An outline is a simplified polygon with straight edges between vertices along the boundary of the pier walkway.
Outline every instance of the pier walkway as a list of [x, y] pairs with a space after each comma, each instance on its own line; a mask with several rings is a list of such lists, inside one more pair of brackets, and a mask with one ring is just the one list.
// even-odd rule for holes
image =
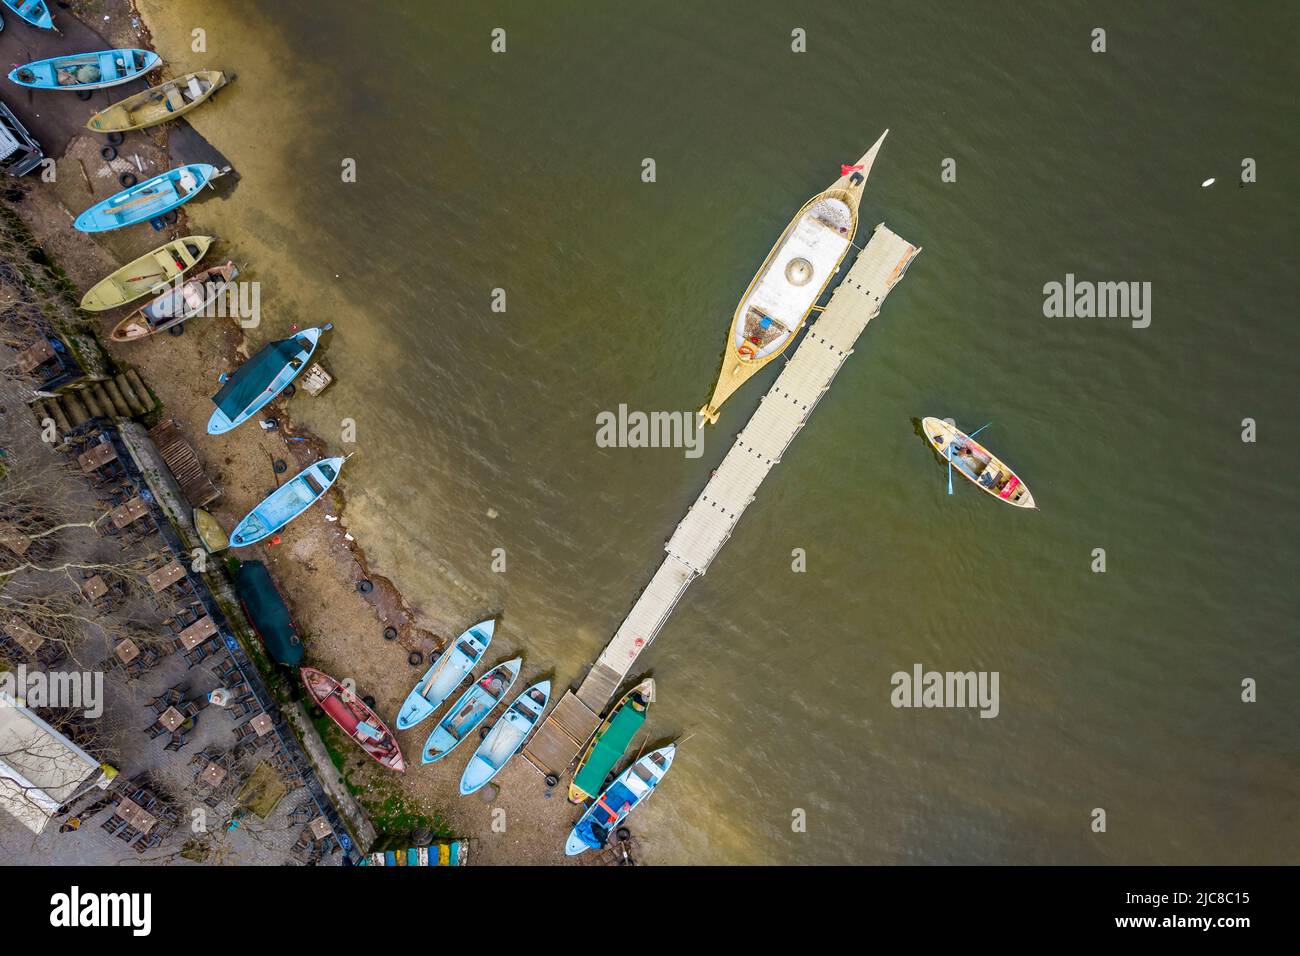
[[920, 250], [881, 224], [852, 264], [821, 315], [810, 328], [721, 463], [666, 545], [667, 556], [577, 690], [567, 692], [522, 752], [541, 773], [560, 777], [599, 725], [600, 715], [642, 652], [652, 642], [694, 578], [704, 573], [728, 538], [766, 476], [807, 421], [869, 321], [879, 313], [881, 304]]

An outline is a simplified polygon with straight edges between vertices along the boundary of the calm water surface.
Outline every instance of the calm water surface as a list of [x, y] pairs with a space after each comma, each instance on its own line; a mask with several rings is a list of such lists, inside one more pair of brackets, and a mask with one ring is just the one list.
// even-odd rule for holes
[[[202, 206], [262, 278], [273, 335], [295, 322], [335, 322], [329, 360], [339, 384], [293, 413], [327, 437], [355, 418], [360, 452], [345, 477], [355, 529], [381, 570], [448, 629], [500, 609], [533, 670], [578, 679], [662, 559], [662, 546], [776, 373], [774, 368], [732, 399], [698, 460], [674, 450], [598, 450], [594, 416], [605, 408], [696, 409], [710, 394], [731, 309], [792, 212], [890, 126], [863, 203], [861, 241], [880, 220], [925, 249], [707, 575], [695, 583], [644, 662], [661, 684], [653, 734], [688, 738], [665, 792], [639, 815], [656, 860], [727, 862], [1294, 862], [1300, 849], [1295, 571], [1296, 171], [1295, 7], [1062, 4], [1004, 12], [921, 2], [870, 12], [862, 4], [636, 5], [447, 4], [318, 0], [149, 3], [163, 49], [185, 50], [194, 25], [208, 29], [208, 55], [177, 53], [175, 63], [233, 68], [241, 78], [195, 125], [228, 153], [243, 176], [236, 200]], [[977, 426], [1032, 486], [1042, 512], [1020, 515], [961, 485], [954, 496], [911, 420], [927, 414]], [[1000, 672], [1001, 715], [892, 709], [889, 676], [916, 664]], [[1042, 285], [1065, 277], [1152, 282], [1152, 324], [1042, 317]], [[1259, 185], [1236, 187], [1244, 156], [1258, 161]], [[1259, 704], [1238, 702], [1241, 678], [1259, 680]], [[489, 31], [506, 27], [508, 53], [489, 54]], [[1091, 808], [1107, 809], [1109, 833], [1089, 833]], [[1107, 27], [1109, 53], [1089, 52], [1094, 26]], [[808, 54], [789, 52], [792, 28], [807, 30]], [[340, 183], [342, 157], [357, 160], [358, 183]], [[1258, 443], [1239, 440], [1243, 417], [1259, 421]], [[642, 158], [656, 159], [658, 183], [640, 183]], [[807, 549], [808, 572], [790, 573], [793, 548]], [[508, 573], [490, 572], [492, 549], [505, 548]], [[1106, 549], [1107, 573], [1090, 573], [1093, 548]], [[496, 287], [509, 295], [505, 315], [488, 310]], [[957, 159], [957, 182], [940, 182], [945, 157]], [[795, 808], [807, 811], [807, 833], [791, 832]]]

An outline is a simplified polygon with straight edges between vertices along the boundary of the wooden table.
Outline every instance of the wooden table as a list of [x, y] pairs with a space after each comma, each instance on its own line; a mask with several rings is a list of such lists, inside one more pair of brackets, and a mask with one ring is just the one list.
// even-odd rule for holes
[[55, 353], [48, 340], [42, 338], [19, 353], [16, 358], [16, 363], [21, 371], [25, 374], [31, 373], [42, 364], [55, 357]]
[[124, 529], [135, 521], [145, 516], [148, 512], [148, 504], [141, 497], [137, 497], [112, 510], [111, 515], [113, 523], [118, 529]]
[[78, 461], [83, 473], [90, 473], [117, 459], [117, 454], [112, 442], [103, 441], [78, 456]]
[[128, 824], [146, 834], [157, 824], [157, 818], [128, 798], [123, 798], [119, 804], [116, 811]]
[[155, 593], [161, 592], [185, 576], [185, 569], [179, 561], [173, 561], [167, 565], [148, 574], [146, 578], [150, 586]]
[[273, 723], [270, 717], [265, 713], [260, 713], [252, 718], [249, 723], [259, 737], [264, 736], [273, 730]]
[[183, 647], [187, 650], [192, 650], [217, 633], [216, 625], [211, 618], [206, 616], [185, 628], [178, 636]]
[[35, 655], [41, 646], [45, 643], [45, 639], [24, 627], [10, 623], [8, 629], [11, 637], [29, 653]]
[[214, 762], [209, 762], [203, 771], [200, 776], [200, 781], [208, 786], [215, 788], [221, 784], [226, 777], [228, 772], [225, 768]]
[[310, 831], [314, 839], [318, 841], [332, 835], [332, 829], [326, 819], [322, 815], [312, 820], [308, 825]]
[[138, 647], [131, 639], [127, 638], [122, 641], [114, 648], [114, 652], [119, 659], [125, 664], [129, 664], [139, 656], [140, 652]]
[[32, 539], [7, 522], [0, 522], [0, 545], [2, 545], [19, 557], [24, 557], [32, 544]]
[[88, 601], [93, 602], [108, 594], [108, 587], [101, 576], [96, 575], [81, 582], [81, 590]]
[[181, 725], [185, 719], [184, 715], [174, 707], [168, 707], [158, 718], [158, 722], [169, 731], [174, 733]]

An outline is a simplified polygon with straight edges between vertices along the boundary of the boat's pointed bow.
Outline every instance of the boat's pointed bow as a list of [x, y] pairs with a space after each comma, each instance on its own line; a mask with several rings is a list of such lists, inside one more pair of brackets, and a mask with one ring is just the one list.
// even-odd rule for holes
[[841, 188], [847, 191], [855, 208], [861, 197], [877, 155], [890, 130], [886, 129], [877, 140], [859, 159], [852, 167], [847, 167], [842, 176], [832, 188]]

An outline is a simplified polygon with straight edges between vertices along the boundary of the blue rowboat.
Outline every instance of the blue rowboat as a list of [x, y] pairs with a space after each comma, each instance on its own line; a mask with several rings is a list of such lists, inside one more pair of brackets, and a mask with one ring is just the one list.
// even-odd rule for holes
[[652, 793], [669, 769], [675, 756], [676, 746], [672, 744], [653, 752], [638, 760], [598, 796], [571, 831], [565, 846], [566, 855], [573, 856], [591, 849], [599, 849], [605, 846], [610, 832]]
[[548, 679], [533, 685], [520, 694], [501, 717], [496, 721], [471, 758], [462, 775], [459, 793], [466, 795], [473, 793], [490, 781], [521, 748], [544, 711], [549, 699], [551, 685]]
[[89, 233], [106, 232], [152, 219], [180, 206], [195, 197], [203, 187], [222, 174], [209, 164], [191, 164], [170, 170], [120, 192], [82, 212], [74, 222], [75, 229]]
[[489, 620], [478, 623], [462, 633], [432, 664], [404, 701], [395, 722], [399, 730], [409, 729], [431, 715], [461, 683], [477, 664], [493, 637], [496, 621]]
[[31, 62], [17, 67], [8, 74], [10, 80], [19, 85], [35, 89], [65, 90], [101, 89], [125, 83], [140, 77], [161, 64], [161, 58], [154, 52], [140, 49], [123, 48], [56, 57]]
[[286, 339], [269, 342], [229, 376], [212, 400], [216, 406], [206, 428], [209, 434], [224, 434], [246, 421], [283, 391], [306, 366], [317, 346], [321, 333], [332, 328], [331, 323], [320, 327], [305, 329]]
[[3, 0], [5, 6], [31, 25], [39, 28], [53, 30], [54, 26], [52, 17], [45, 0]]
[[345, 457], [334, 457], [313, 463], [260, 502], [240, 521], [231, 534], [231, 547], [244, 547], [266, 538], [286, 525], [313, 505], [335, 481], [344, 462]]
[[522, 660], [517, 657], [496, 667], [465, 691], [427, 738], [422, 753], [422, 763], [431, 763], [447, 755], [474, 730], [504, 696], [517, 678]]

